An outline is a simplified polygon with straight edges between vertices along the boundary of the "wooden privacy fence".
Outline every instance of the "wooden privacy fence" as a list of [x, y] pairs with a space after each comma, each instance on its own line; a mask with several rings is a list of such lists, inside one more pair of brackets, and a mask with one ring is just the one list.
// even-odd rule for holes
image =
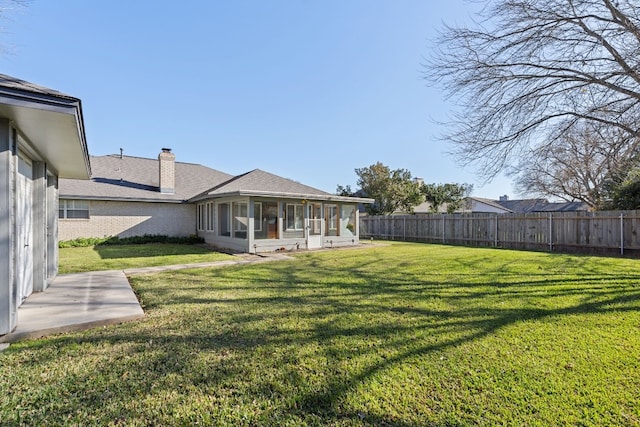
[[597, 212], [569, 212], [510, 214], [449, 214], [386, 216], [361, 216], [360, 221], [360, 235], [362, 239], [369, 238], [410, 241], [529, 250], [538, 250], [600, 254], [640, 254], [640, 211], [601, 211]]

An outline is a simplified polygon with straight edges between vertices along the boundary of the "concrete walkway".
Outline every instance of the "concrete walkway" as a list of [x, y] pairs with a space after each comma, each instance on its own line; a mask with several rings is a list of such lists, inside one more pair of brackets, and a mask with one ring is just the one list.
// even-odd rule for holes
[[266, 262], [290, 259], [286, 254], [259, 255], [239, 254], [235, 260], [214, 262], [128, 269], [121, 271], [104, 271], [63, 275], [59, 275], [44, 292], [33, 293], [18, 309], [18, 317], [17, 328], [9, 334], [0, 336], [0, 351], [6, 348], [8, 343], [26, 339], [37, 338], [54, 334], [81, 330], [144, 318], [144, 313], [129, 283], [127, 276], [185, 269], [223, 266]]

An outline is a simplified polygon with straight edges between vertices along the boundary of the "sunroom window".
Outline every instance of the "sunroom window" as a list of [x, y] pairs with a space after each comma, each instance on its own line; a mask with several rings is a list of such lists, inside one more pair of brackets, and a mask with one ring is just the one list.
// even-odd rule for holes
[[248, 211], [246, 202], [234, 202], [233, 205], [233, 222], [234, 238], [240, 238], [244, 239], [247, 237], [248, 221]]
[[340, 226], [340, 236], [355, 236], [356, 232], [356, 207], [353, 205], [341, 205]]
[[265, 202], [254, 202], [254, 239], [278, 239], [278, 202], [263, 201]]
[[286, 231], [302, 231], [304, 223], [303, 204], [286, 204]]
[[228, 203], [219, 203], [218, 206], [218, 232], [220, 236], [231, 236], [230, 223], [229, 219], [230, 209]]
[[337, 236], [338, 232], [338, 216], [337, 205], [325, 205], [325, 219], [326, 223], [325, 230], [325, 235], [330, 236]]

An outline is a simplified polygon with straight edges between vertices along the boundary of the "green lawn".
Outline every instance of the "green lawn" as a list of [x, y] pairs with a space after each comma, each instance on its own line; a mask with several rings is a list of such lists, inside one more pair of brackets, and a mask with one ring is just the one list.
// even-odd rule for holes
[[157, 243], [157, 244], [123, 245], [100, 245], [99, 246], [59, 248], [60, 268], [59, 274], [104, 270], [123, 269], [131, 268], [178, 264], [209, 262], [233, 259], [231, 255], [216, 252], [202, 245], [172, 244]]
[[131, 280], [145, 307], [146, 318], [138, 322], [14, 344], [0, 354], [0, 424], [5, 425], [158, 425], [287, 426], [562, 425], [640, 425], [640, 271], [637, 260], [589, 257], [415, 244], [393, 244], [369, 249], [298, 254], [296, 260], [213, 269], [189, 270], [135, 277]]

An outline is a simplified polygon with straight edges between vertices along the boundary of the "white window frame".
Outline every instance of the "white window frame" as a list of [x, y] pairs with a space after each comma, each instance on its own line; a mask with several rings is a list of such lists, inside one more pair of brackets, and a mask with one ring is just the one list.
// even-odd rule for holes
[[[59, 202], [59, 219], [70, 220], [85, 220], [90, 219], [90, 204], [88, 200], [61, 199], [60, 198]], [[69, 211], [73, 211], [77, 212], [86, 211], [86, 216], [69, 218]], [[76, 205], [81, 203], [86, 204], [86, 209], [76, 207]], [[63, 216], [60, 216], [61, 212]]]
[[206, 213], [206, 230], [211, 232], [215, 231], [215, 210], [214, 202], [207, 202], [206, 205], [206, 209], [204, 209], [204, 213]]
[[[222, 202], [217, 204], [218, 226], [218, 235], [225, 237], [231, 237], [233, 235], [232, 212], [232, 202]], [[225, 207], [226, 212], [221, 212], [222, 208]], [[223, 229], [221, 225], [226, 225], [227, 229]], [[230, 235], [225, 236], [225, 233], [227, 233]], [[223, 222], [225, 224], [219, 224]]]
[[198, 231], [204, 231], [205, 227], [204, 226], [204, 205], [205, 204], [201, 203], [197, 205], [197, 227]]
[[[248, 202], [234, 202], [232, 205], [232, 222], [233, 232], [248, 232]], [[242, 222], [241, 218], [244, 218], [246, 222]], [[243, 216], [241, 211], [245, 211]]]
[[[339, 233], [342, 237], [342, 235], [353, 236], [357, 235], [357, 206], [349, 204], [345, 204], [340, 206], [340, 229]], [[354, 220], [352, 224], [350, 223], [351, 215], [352, 213]], [[347, 227], [351, 224], [353, 228], [352, 230]], [[345, 231], [350, 232], [347, 235]], [[347, 211], [350, 215], [346, 215]]]
[[328, 212], [328, 216], [327, 220], [328, 230], [337, 230], [338, 228], [338, 206], [336, 205], [327, 205], [326, 207]]
[[257, 231], [262, 231], [262, 202], [254, 202], [254, 232]]
[[[285, 209], [286, 218], [285, 225], [285, 231], [304, 231], [304, 204], [293, 204], [287, 203]], [[289, 212], [290, 206], [293, 210], [293, 227], [289, 227], [290, 216]], [[299, 225], [296, 220], [296, 219], [300, 219]]]

